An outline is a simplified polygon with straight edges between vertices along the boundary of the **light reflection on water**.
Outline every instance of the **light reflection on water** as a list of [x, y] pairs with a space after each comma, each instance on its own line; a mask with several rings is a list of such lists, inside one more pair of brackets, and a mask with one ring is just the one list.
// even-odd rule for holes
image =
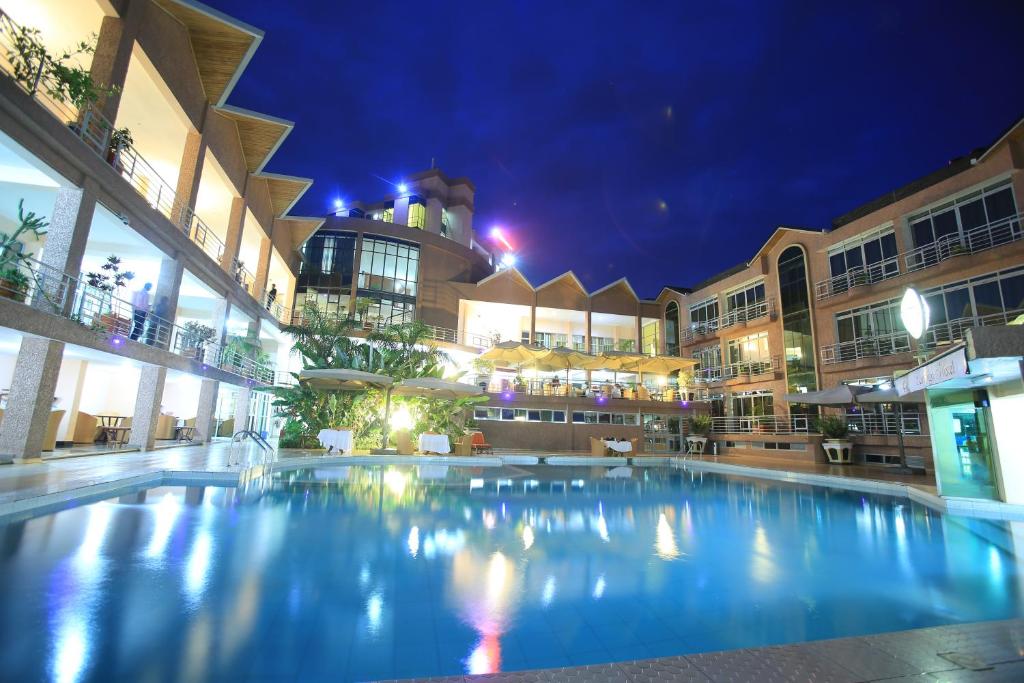
[[602, 468], [474, 471], [472, 479], [455, 468], [349, 468], [290, 473], [262, 495], [240, 496], [226, 489], [167, 488], [0, 527], [1, 668], [13, 680], [45, 678], [66, 683], [115, 677], [200, 680], [217, 677], [239, 680], [258, 675], [346, 680], [486, 672], [630, 659], [1022, 615], [1021, 564], [1013, 553], [1017, 528], [941, 515], [899, 499], [657, 469], [609, 479]]

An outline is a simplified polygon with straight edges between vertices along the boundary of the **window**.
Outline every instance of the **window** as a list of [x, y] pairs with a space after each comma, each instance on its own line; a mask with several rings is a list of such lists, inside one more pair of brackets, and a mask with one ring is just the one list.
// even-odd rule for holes
[[584, 335], [573, 334], [572, 337], [572, 348], [577, 351], [585, 352], [586, 350], [585, 339]]
[[[915, 247], [965, 239], [969, 233], [990, 226], [992, 233], [990, 240], [981, 248], [1010, 241], [1020, 234], [1020, 223], [1015, 221], [1008, 223], [1004, 220], [1016, 215], [1015, 201], [1009, 179], [993, 185], [915, 215], [909, 219]], [[971, 246], [978, 240], [971, 238], [965, 244]]]
[[605, 337], [591, 336], [591, 352], [596, 354], [606, 351], [614, 350], [615, 346], [614, 338], [609, 337]]
[[476, 407], [474, 411], [474, 419], [478, 420], [493, 421], [544, 422], [551, 423], [566, 423], [566, 411], [541, 409], [521, 409], [517, 408], [513, 409], [496, 407]]
[[816, 372], [817, 356], [813, 342], [809, 304], [810, 299], [804, 253], [800, 247], [794, 245], [785, 249], [779, 257], [777, 266], [780, 294], [787, 387], [789, 392], [814, 391], [818, 388]]
[[666, 350], [669, 355], [678, 355], [680, 346], [679, 335], [680, 312], [677, 302], [671, 301], [666, 305], [665, 318], [665, 322]]
[[658, 346], [658, 323], [655, 321], [643, 325], [641, 329], [642, 337], [642, 343], [641, 352], [646, 354], [657, 355], [659, 351]]
[[763, 281], [746, 286], [747, 287], [731, 292], [726, 295], [726, 311], [734, 311], [738, 309], [744, 309], [750, 306], [754, 306], [765, 301], [765, 286]]
[[296, 283], [296, 290], [302, 293], [306, 288], [321, 289], [351, 287], [353, 274], [356, 237], [354, 233], [335, 231], [325, 231], [314, 234], [302, 248], [302, 263], [299, 277]]
[[635, 413], [614, 413], [598, 411], [574, 411], [571, 415], [573, 424], [605, 424], [634, 426], [639, 425], [639, 416]]
[[426, 226], [426, 207], [418, 201], [411, 201], [408, 208], [408, 218], [407, 223], [408, 227], [422, 229]]
[[762, 332], [756, 334], [728, 341], [727, 346], [727, 354], [729, 365], [729, 374], [733, 376], [741, 374], [760, 374], [771, 370], [771, 360], [769, 348], [768, 332]]
[[536, 332], [536, 343], [548, 348], [564, 347], [568, 345], [568, 340], [567, 335], [563, 334], [544, 332]]
[[890, 300], [836, 313], [835, 318], [837, 330], [837, 338], [840, 343], [897, 334], [906, 336], [900, 320], [899, 305], [899, 300]]
[[417, 246], [398, 241], [379, 238], [363, 238], [358, 288], [370, 291], [385, 292], [412, 297], [416, 297], [417, 289], [419, 250]]
[[442, 209], [441, 218], [440, 233], [442, 237], [450, 237], [450, 221], [447, 209]]
[[732, 415], [740, 417], [773, 415], [773, 407], [773, 396], [771, 392], [759, 391], [752, 391], [750, 392], [739, 392], [732, 395], [731, 399]]
[[695, 359], [700, 363], [694, 371], [695, 377], [698, 381], [712, 381], [721, 379], [722, 373], [722, 357], [721, 348], [718, 344], [693, 351], [692, 356]]
[[335, 245], [336, 237], [332, 236], [326, 236], [323, 241], [321, 264], [321, 274], [329, 274], [333, 271], [335, 254]]
[[689, 308], [690, 320], [691, 329], [708, 330], [712, 330], [717, 329], [719, 310], [717, 298], [711, 298]]
[[838, 278], [849, 273], [850, 277], [845, 279], [838, 285], [833, 285], [834, 291], [844, 291], [852, 279], [854, 284], [861, 284], [854, 279], [862, 273], [865, 283], [878, 281], [899, 274], [898, 254], [895, 233], [891, 228], [882, 232], [873, 232], [828, 249], [831, 278]]

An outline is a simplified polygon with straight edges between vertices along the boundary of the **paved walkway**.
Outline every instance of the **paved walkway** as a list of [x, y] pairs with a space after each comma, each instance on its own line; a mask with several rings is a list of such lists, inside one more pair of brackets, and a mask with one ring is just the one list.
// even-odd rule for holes
[[858, 683], [872, 681], [896, 683], [952, 682], [1019, 683], [1024, 680], [1024, 619], [947, 626], [860, 637], [699, 654], [568, 668], [483, 675], [416, 679], [436, 683], [475, 683], [489, 680], [499, 683], [583, 682], [604, 683], [649, 683], [660, 681], [756, 683], [817, 681], [835, 683]]

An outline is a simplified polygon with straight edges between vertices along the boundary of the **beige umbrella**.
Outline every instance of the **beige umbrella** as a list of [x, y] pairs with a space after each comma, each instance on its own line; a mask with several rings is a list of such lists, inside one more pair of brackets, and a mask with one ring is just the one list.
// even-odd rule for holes
[[499, 342], [480, 355], [479, 358], [493, 362], [519, 366], [529, 363], [545, 353], [548, 349], [535, 344], [526, 344], [514, 341]]
[[569, 374], [571, 369], [595, 369], [598, 357], [566, 347], [557, 347], [552, 349], [547, 349], [532, 362], [530, 366], [542, 371], [566, 371], [566, 384], [569, 385]]
[[379, 374], [347, 369], [307, 369], [299, 372], [299, 381], [303, 382], [316, 389], [328, 390], [357, 391], [373, 388], [390, 388], [394, 382], [393, 378]]
[[415, 378], [403, 380], [394, 387], [392, 393], [397, 396], [418, 397], [452, 400], [465, 397], [482, 395], [482, 390], [477, 386], [464, 383], [436, 378]]
[[613, 382], [617, 382], [617, 372], [625, 370], [627, 366], [635, 363], [646, 357], [642, 354], [636, 352], [612, 350], [608, 350], [602, 352], [596, 356], [595, 366], [589, 369], [601, 369], [613, 371]]
[[662, 375], [666, 375], [672, 372], [689, 369], [697, 365], [699, 361], [693, 359], [674, 356], [643, 356], [640, 360], [624, 365], [623, 369], [638, 372], [641, 384], [644, 372]]

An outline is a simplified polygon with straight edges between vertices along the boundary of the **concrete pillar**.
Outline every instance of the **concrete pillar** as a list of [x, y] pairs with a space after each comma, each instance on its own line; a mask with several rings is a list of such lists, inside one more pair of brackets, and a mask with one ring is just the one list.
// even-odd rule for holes
[[234, 426], [234, 433], [248, 429], [249, 408], [251, 393], [252, 390], [248, 387], [238, 387], [236, 395], [235, 405]]
[[194, 210], [196, 198], [198, 192], [204, 164], [206, 146], [203, 136], [195, 130], [189, 130], [183, 151], [175, 194], [175, 199], [171, 214], [174, 222], [184, 225], [186, 217], [181, 214], [185, 209]]
[[393, 224], [406, 226], [408, 224], [409, 206], [409, 199], [408, 195], [403, 197], [399, 197], [394, 200], [393, 220]]
[[534, 299], [530, 309], [530, 337], [529, 341], [532, 343], [536, 342], [537, 337], [536, 334], [536, 295], [534, 295]]
[[73, 437], [77, 424], [81, 398], [88, 367], [88, 361], [83, 360], [78, 363], [78, 374], [76, 379], [74, 392], [68, 409], [69, 413], [68, 425], [66, 435], [70, 441]]
[[65, 343], [37, 337], [23, 336], [16, 362], [6, 409], [0, 428], [0, 453], [11, 455], [17, 462], [38, 459], [45, 439]]
[[38, 286], [46, 295], [33, 298], [32, 306], [48, 312], [66, 315], [71, 313], [74, 302], [73, 292], [67, 287], [62, 274], [77, 277], [80, 273], [82, 261], [96, 205], [96, 195], [91, 189], [91, 183], [87, 182], [85, 188], [59, 188], [50, 220], [40, 260], [43, 265], [38, 275]]
[[159, 417], [167, 370], [165, 367], [147, 365], [142, 368], [139, 381], [129, 440], [129, 445], [145, 450], [151, 450], [155, 444], [155, 436]]
[[108, 86], [113, 85], [118, 87], [117, 91], [102, 99], [98, 104], [98, 109], [111, 122], [115, 122], [135, 40], [145, 8], [145, 3], [136, 0], [128, 3], [123, 17], [105, 16], [102, 21], [95, 51], [90, 68], [90, 74], [95, 82]]
[[234, 197], [232, 202], [224, 250], [221, 260], [221, 267], [233, 277], [235, 272], [232, 267], [233, 261], [237, 258], [242, 240], [246, 204], [244, 198]]
[[468, 207], [464, 205], [455, 205], [448, 208], [449, 219], [450, 221], [449, 236], [456, 241], [465, 246], [469, 247], [472, 234], [472, 213]]
[[219, 387], [219, 382], [211, 379], [202, 379], [197, 406], [195, 441], [202, 443], [209, 443], [213, 435], [214, 421], [216, 409], [216, 404]]
[[348, 318], [352, 319], [355, 315], [358, 292], [359, 275], [361, 266], [361, 256], [364, 233], [358, 232], [356, 241], [354, 255], [353, 280], [351, 284], [350, 302], [348, 309]]
[[443, 207], [441, 200], [435, 197], [430, 197], [426, 199], [426, 212], [425, 225], [424, 229], [434, 234], [441, 234]]
[[[269, 238], [262, 238], [259, 259], [255, 267], [255, 275], [254, 296], [261, 306], [266, 306], [266, 293], [270, 288], [268, 282], [272, 243]], [[279, 288], [277, 301], [281, 302], [285, 299], [284, 294]]]
[[227, 323], [230, 312], [230, 304], [228, 300], [224, 299], [218, 299], [215, 303], [215, 307], [213, 313], [213, 327], [215, 334], [212, 341], [220, 346], [224, 343], [227, 331]]

